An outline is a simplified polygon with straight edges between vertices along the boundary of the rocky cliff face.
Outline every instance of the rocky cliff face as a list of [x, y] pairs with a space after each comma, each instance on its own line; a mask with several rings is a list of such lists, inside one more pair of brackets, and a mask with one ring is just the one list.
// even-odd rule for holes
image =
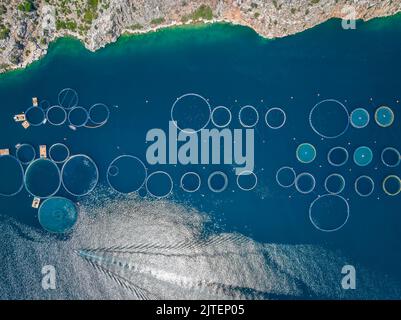
[[199, 23], [210, 21], [224, 21], [251, 27], [263, 36], [270, 38], [280, 37], [299, 32], [323, 22], [333, 17], [354, 17], [366, 20], [376, 17], [395, 14], [401, 10], [401, 1], [389, 0], [358, 0], [354, 1], [338, 0], [69, 0], [0, 0], [0, 72], [15, 68], [23, 67], [45, 54], [49, 43], [58, 37], [69, 35], [80, 39], [89, 50], [96, 50], [117, 39], [123, 33], [141, 33], [172, 25]]

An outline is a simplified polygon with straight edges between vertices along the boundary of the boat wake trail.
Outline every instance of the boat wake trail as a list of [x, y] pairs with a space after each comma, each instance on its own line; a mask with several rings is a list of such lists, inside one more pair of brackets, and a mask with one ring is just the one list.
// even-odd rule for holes
[[[0, 219], [0, 259], [2, 263], [0, 299], [269, 299], [324, 298], [380, 298], [384, 291], [387, 297], [401, 297], [400, 292], [388, 288], [397, 288], [392, 279], [379, 277], [362, 266], [355, 266], [358, 270], [358, 290], [341, 290], [341, 267], [349, 263], [349, 258], [338, 252], [333, 252], [318, 246], [304, 245], [263, 244], [237, 233], [222, 233], [204, 227], [212, 224], [208, 216], [190, 207], [168, 201], [149, 201], [129, 196], [118, 196], [110, 198], [110, 190], [99, 190], [79, 203], [80, 214], [79, 220], [73, 233], [61, 239], [52, 235], [38, 232], [34, 229], [9, 218]], [[42, 288], [42, 267], [53, 265], [56, 271], [56, 290], [46, 290]]]

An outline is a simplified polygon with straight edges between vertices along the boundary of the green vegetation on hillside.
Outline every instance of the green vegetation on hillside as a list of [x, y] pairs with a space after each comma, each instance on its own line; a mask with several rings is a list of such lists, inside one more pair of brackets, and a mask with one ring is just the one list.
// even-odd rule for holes
[[190, 20], [194, 21], [198, 21], [202, 19], [205, 20], [212, 20], [213, 18], [213, 12], [210, 6], [204, 5], [202, 5], [191, 14], [185, 16], [181, 19], [184, 23]]
[[143, 26], [141, 24], [137, 23], [135, 24], [130, 26], [130, 29], [133, 30], [138, 30], [143, 29]]
[[84, 14], [84, 21], [89, 24], [91, 24], [93, 20], [97, 18], [97, 12], [99, 1], [100, 0], [87, 0], [87, 5]]
[[56, 29], [58, 30], [63, 29], [67, 29], [72, 31], [76, 31], [77, 27], [77, 23], [76, 22], [71, 20], [67, 21], [63, 21], [57, 20], [56, 23]]
[[0, 15], [4, 15], [3, 14], [7, 13], [7, 7], [3, 4], [1, 5], [0, 6]]
[[162, 17], [158, 17], [160, 18], [156, 18], [150, 21], [152, 22], [149, 22], [153, 25], [158, 25], [164, 22], [166, 20]]
[[31, 0], [26, 0], [22, 2], [17, 6], [18, 10], [25, 12], [30, 12], [34, 10], [34, 6]]
[[10, 29], [3, 25], [0, 25], [0, 40], [4, 40], [5, 39], [9, 36], [10, 30]]

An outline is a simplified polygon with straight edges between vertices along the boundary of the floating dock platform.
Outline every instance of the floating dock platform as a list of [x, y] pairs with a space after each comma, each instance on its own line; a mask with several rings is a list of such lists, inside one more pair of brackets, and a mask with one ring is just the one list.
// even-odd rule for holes
[[40, 204], [41, 199], [37, 197], [35, 197], [32, 202], [32, 208], [38, 209]]
[[15, 122], [21, 122], [26, 121], [26, 117], [25, 114], [18, 114], [13, 117], [13, 118]]
[[25, 129], [27, 129], [30, 125], [28, 121], [24, 121], [23, 123], [22, 121], [22, 127]]
[[9, 149], [0, 149], [0, 156], [9, 155], [10, 154]]
[[40, 158], [47, 158], [47, 149], [46, 145], [40, 145], [39, 149], [40, 151]]

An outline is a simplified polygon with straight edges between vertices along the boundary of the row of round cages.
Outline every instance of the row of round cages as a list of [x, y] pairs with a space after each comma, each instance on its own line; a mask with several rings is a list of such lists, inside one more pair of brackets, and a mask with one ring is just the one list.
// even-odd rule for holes
[[[381, 106], [376, 108], [374, 112], [374, 117], [375, 123], [379, 126], [384, 128], [389, 127], [394, 123], [395, 117], [393, 110], [387, 106]], [[370, 122], [370, 118], [371, 118], [370, 114], [368, 110], [364, 108], [356, 108], [351, 112], [350, 117], [350, 122], [353, 127], [357, 129], [361, 129], [367, 127]]]
[[[376, 185], [372, 177], [365, 175], [358, 176], [350, 183], [348, 178], [341, 174], [336, 172], [328, 174], [323, 180], [322, 179], [325, 192], [329, 194], [339, 194], [344, 192], [347, 183], [351, 184], [356, 194], [362, 197], [367, 197], [373, 194], [376, 187]], [[316, 182], [316, 178], [312, 173], [304, 171], [297, 173], [293, 167], [287, 166], [283, 166], [278, 169], [275, 177], [277, 185], [283, 188], [289, 188], [294, 187], [301, 194], [309, 194], [316, 191], [317, 184]], [[384, 193], [389, 196], [397, 196], [401, 191], [401, 181], [399, 177], [393, 173], [382, 178], [381, 187]]]
[[[80, 197], [87, 195], [93, 191], [99, 180], [99, 170], [97, 164], [88, 156], [84, 154], [71, 154], [68, 146], [62, 143], [55, 143], [48, 148], [42, 144], [37, 151], [34, 146], [26, 143], [16, 145], [15, 155], [7, 154], [1, 156], [0, 167], [2, 178], [0, 185], [0, 194], [4, 196], [12, 196], [18, 194], [24, 187], [31, 196], [43, 199], [51, 197], [57, 194], [61, 187], [71, 196]], [[106, 180], [108, 184], [114, 191], [125, 194], [134, 193], [145, 187], [147, 194], [157, 198], [165, 197], [172, 192], [174, 184], [171, 174], [160, 170], [150, 173], [142, 160], [132, 155], [120, 155], [110, 162], [106, 172]], [[229, 175], [222, 171], [213, 171], [205, 181], [210, 191], [217, 193], [225, 191], [229, 184]], [[188, 171], [182, 175], [179, 182], [180, 188], [186, 192], [194, 192], [200, 189], [202, 182], [201, 174], [194, 171]], [[235, 182], [239, 189], [246, 191], [252, 191], [256, 186], [258, 181], [256, 173], [249, 171], [245, 171], [235, 176]]]
[[[327, 162], [334, 167], [340, 167], [346, 165], [349, 159], [349, 152], [346, 147], [336, 146], [330, 149], [327, 154]], [[358, 146], [353, 151], [353, 163], [361, 167], [369, 166], [374, 160], [374, 151], [369, 146]], [[379, 157], [382, 164], [387, 167], [394, 168], [400, 165], [401, 159], [401, 155], [397, 148], [393, 147], [386, 147], [381, 150]], [[317, 156], [317, 149], [310, 143], [300, 143], [296, 149], [296, 159], [303, 164], [308, 164], [313, 162]]]
[[16, 151], [16, 155], [8, 154], [0, 155], [0, 173], [2, 177], [0, 181], [0, 196], [10, 197], [18, 194], [24, 188], [32, 197], [43, 199], [51, 197], [57, 194], [61, 187], [69, 194], [76, 197], [84, 196], [93, 191], [99, 179], [99, 173], [97, 165], [89, 156], [82, 154], [70, 155], [70, 151], [66, 145], [60, 143], [56, 143], [51, 146], [44, 155], [43, 150], [44, 146], [40, 146], [40, 156], [36, 156], [35, 148], [30, 145], [26, 144], [17, 145]]
[[[93, 190], [99, 178], [99, 171], [95, 162], [88, 156], [83, 154], [71, 155], [69, 147], [62, 143], [56, 143], [47, 148], [41, 145], [37, 151], [31, 144], [23, 143], [16, 146], [15, 156], [10, 154], [1, 154], [2, 168], [2, 190], [6, 190], [8, 185], [13, 192], [2, 192], [3, 195], [12, 195], [19, 192], [21, 188], [21, 184], [25, 184], [27, 191], [35, 197], [44, 198], [56, 194], [61, 185], [73, 196], [84, 196]], [[110, 187], [118, 192], [127, 194], [136, 192], [144, 186], [148, 186], [149, 194], [155, 194], [151, 190], [151, 185], [166, 186], [165, 190], [170, 190], [173, 184], [173, 180], [168, 172], [158, 171], [149, 174], [146, 166], [140, 158], [132, 155], [120, 155], [111, 161], [106, 171], [106, 180]], [[277, 170], [276, 177], [277, 184], [285, 188], [294, 185], [299, 187], [301, 193], [309, 193], [304, 190], [313, 190], [316, 184], [315, 178], [310, 173], [295, 174], [295, 170], [287, 165]], [[226, 189], [229, 181], [228, 175], [222, 171], [215, 171], [207, 177], [207, 185], [212, 192], [221, 192]], [[202, 183], [201, 175], [194, 171], [187, 171], [180, 179], [180, 186], [184, 191], [191, 192], [197, 191]], [[257, 175], [249, 170], [236, 175], [236, 183], [241, 190], [250, 191], [256, 187], [258, 180]], [[382, 162], [388, 167], [396, 167], [400, 161], [398, 150], [391, 148], [385, 148], [381, 154]], [[345, 163], [348, 156], [345, 148], [332, 148], [329, 152], [329, 162], [339, 167]], [[360, 166], [359, 161], [371, 161], [371, 152], [365, 152], [361, 148], [357, 148], [354, 154], [354, 162]], [[326, 184], [334, 183], [343, 187], [345, 178], [339, 172], [334, 175], [326, 178]], [[47, 185], [41, 184], [41, 180], [48, 181]], [[81, 181], [73, 176], [78, 176], [87, 182]], [[340, 154], [335, 157], [333, 155], [337, 150]], [[390, 195], [398, 192], [386, 192]], [[308, 188], [300, 187], [308, 184]], [[394, 182], [394, 179], [389, 179], [389, 182]], [[315, 149], [307, 147], [309, 151]]]
[[[311, 222], [314, 227], [323, 232], [332, 232], [337, 231], [343, 227], [347, 222], [350, 214], [350, 207], [347, 199], [334, 192], [330, 192], [323, 195], [318, 195], [310, 205], [309, 210], [309, 217]], [[76, 222], [78, 213], [76, 207], [70, 200], [59, 197], [53, 197], [45, 200], [39, 210], [39, 221], [43, 228], [51, 232], [60, 233], [64, 233], [70, 230]], [[171, 193], [172, 185], [171, 179], [166, 172], [158, 171], [151, 174], [146, 181], [146, 188], [151, 195], [158, 198], [164, 197]], [[226, 176], [220, 172], [213, 172], [208, 179], [208, 187], [214, 192], [223, 192], [227, 185]], [[383, 189], [389, 196], [394, 196], [400, 193], [401, 187], [401, 179], [397, 176], [392, 175], [387, 177], [383, 181]], [[190, 172], [185, 174], [181, 180], [181, 186], [188, 192], [194, 192], [198, 190], [200, 185], [199, 175]], [[359, 177], [355, 183], [355, 187], [358, 193], [362, 196], [368, 196], [373, 190], [368, 191], [370, 185], [364, 186], [356, 185], [363, 182], [361, 181], [367, 177]], [[163, 181], [169, 181], [170, 186], [166, 188], [160, 188], [160, 183], [164, 185]], [[301, 174], [295, 179], [298, 180], [305, 175]], [[213, 182], [212, 181], [215, 177], [219, 178]], [[341, 182], [340, 188], [344, 188]], [[373, 180], [367, 179], [368, 182]], [[153, 176], [155, 180], [152, 182]], [[299, 183], [295, 180], [295, 184]], [[185, 178], [188, 181], [184, 182]], [[192, 183], [196, 180], [195, 184]], [[151, 184], [154, 184], [152, 188]]]
[[[99, 181], [99, 171], [97, 165], [89, 156], [82, 154], [70, 155], [68, 149], [65, 145], [57, 143], [51, 146], [49, 150], [49, 157], [33, 157], [22, 162], [20, 156], [7, 155], [1, 156], [0, 165], [3, 178], [0, 184], [0, 194], [4, 196], [12, 196], [18, 194], [24, 187], [31, 196], [43, 199], [51, 197], [57, 194], [61, 187], [71, 196], [80, 197], [87, 195], [93, 191]], [[159, 199], [168, 196], [172, 192], [174, 185], [173, 179], [169, 173], [162, 171], [156, 171], [149, 174], [147, 168], [139, 158], [128, 155], [122, 155], [113, 160], [108, 167], [106, 177], [107, 182], [114, 191], [125, 194], [135, 193], [144, 186], [148, 194]], [[220, 171], [213, 171], [205, 180], [210, 191], [217, 193], [225, 191], [230, 183], [227, 173]], [[189, 171], [180, 176], [179, 187], [186, 192], [195, 192], [200, 189], [202, 182], [201, 175], [194, 171]], [[256, 174], [250, 171], [245, 171], [236, 176], [235, 182], [239, 189], [246, 191], [252, 191], [256, 186], [258, 182]], [[18, 147], [26, 149], [27, 153], [35, 150], [25, 144]]]
[[37, 97], [32, 99], [32, 106], [28, 107], [23, 113], [14, 116], [14, 120], [17, 122], [21, 122], [22, 126], [26, 129], [31, 126], [36, 127], [46, 124], [54, 126], [61, 126], [65, 125], [74, 130], [78, 128], [98, 128], [104, 125], [108, 122], [110, 115], [110, 109], [106, 104], [100, 103], [93, 104], [89, 107], [80, 106], [77, 92], [74, 89], [66, 88], [61, 90], [58, 96], [58, 103], [53, 105], [47, 100], [38, 101]]
[[[196, 132], [204, 128], [210, 123], [219, 128], [228, 127], [234, 118], [231, 109], [225, 106], [220, 106], [212, 107], [208, 99], [196, 93], [189, 93], [178, 97], [171, 107], [171, 120], [175, 122], [178, 129], [184, 131], [188, 128]], [[364, 128], [369, 124], [371, 117], [369, 111], [364, 108], [357, 108], [350, 112], [342, 102], [334, 99], [328, 99], [318, 102], [311, 110], [309, 116], [309, 123], [313, 131], [323, 138], [333, 139], [342, 136], [348, 129], [351, 126], [359, 129]], [[244, 105], [239, 110], [237, 116], [239, 124], [245, 128], [254, 128], [259, 122], [263, 116], [266, 126], [272, 129], [278, 129], [283, 127], [287, 120], [287, 115], [283, 108], [273, 107], [269, 108], [261, 114], [262, 111], [251, 105]], [[380, 106], [375, 109], [374, 114], [375, 123], [381, 127], [388, 127], [393, 124], [395, 117], [393, 110], [387, 106]], [[336, 116], [336, 121], [332, 121], [332, 116]]]
[[[346, 133], [350, 126], [357, 129], [361, 129], [367, 127], [370, 122], [371, 118], [370, 112], [365, 108], [356, 108], [350, 112], [342, 102], [334, 99], [327, 99], [319, 102], [312, 108], [309, 114], [309, 125], [314, 132], [322, 138], [331, 139], [339, 138]], [[375, 122], [379, 127], [386, 128], [391, 126], [395, 120], [395, 115], [393, 110], [388, 106], [380, 106], [375, 108], [374, 113], [374, 118]]]
[[[80, 197], [90, 194], [95, 188], [99, 180], [99, 171], [95, 162], [88, 156], [83, 154], [71, 155], [67, 146], [58, 142], [48, 149], [49, 157], [37, 157], [35, 148], [27, 144], [22, 144], [17, 147], [16, 155], [4, 154], [0, 156], [0, 195], [6, 197], [16, 196], [24, 188], [31, 196], [44, 201], [39, 208], [39, 220], [45, 229], [54, 232], [67, 232], [75, 222], [78, 210], [71, 200], [60, 198], [58, 194], [61, 188], [72, 197]], [[145, 164], [137, 157], [130, 155], [121, 155], [111, 161], [107, 169], [106, 176], [107, 183], [115, 191], [122, 194], [128, 194], [139, 193], [145, 189], [144, 195], [159, 199], [172, 195], [175, 184], [169, 173], [162, 171], [155, 171], [149, 174]], [[296, 173], [292, 167], [283, 167], [277, 171], [276, 180], [279, 185], [285, 188], [293, 186], [302, 194], [308, 194], [315, 190], [316, 183], [315, 177], [311, 173], [305, 172]], [[203, 178], [208, 189], [214, 193], [218, 193], [226, 191], [229, 185], [229, 177], [224, 171], [213, 171]], [[179, 180], [179, 186], [183, 191], [191, 193], [197, 192], [201, 187], [203, 174], [193, 171], [183, 173]], [[256, 187], [258, 181], [255, 172], [244, 172], [236, 176], [236, 184], [240, 190], [251, 191]], [[332, 174], [325, 179], [325, 187], [329, 195], [338, 195], [344, 189], [345, 179], [339, 174]], [[389, 196], [397, 196], [401, 190], [401, 179], [396, 175], [389, 175], [382, 180], [382, 190]], [[367, 176], [361, 176], [354, 183], [356, 192], [361, 196], [368, 196], [372, 193], [375, 186], [373, 180]], [[314, 202], [313, 208], [319, 203], [330, 199], [344, 203], [343, 198], [327, 196], [318, 201]], [[349, 209], [347, 199], [344, 207]]]
[[2, 177], [0, 181], [0, 196], [7, 197], [17, 196], [23, 189], [33, 198], [32, 207], [39, 209], [38, 214], [39, 222], [45, 230], [55, 233], [65, 233], [71, 230], [77, 221], [79, 209], [72, 200], [58, 196], [59, 193], [67, 194], [74, 198], [85, 196], [94, 191], [99, 179], [99, 173], [97, 165], [89, 156], [82, 154], [71, 155], [68, 147], [61, 143], [55, 143], [48, 148], [44, 145], [39, 146], [37, 151], [33, 145], [25, 143], [16, 145], [15, 155], [10, 154], [9, 150], [0, 155], [0, 173]]
[[[106, 177], [108, 185], [115, 191], [122, 194], [128, 194], [138, 192], [144, 192], [144, 195], [149, 195], [155, 198], [164, 198], [172, 194], [175, 184], [179, 184], [180, 189], [185, 192], [192, 193], [199, 191], [204, 183], [212, 193], [219, 193], [227, 190], [229, 183], [229, 176], [226, 172], [220, 171], [215, 171], [202, 178], [204, 174], [194, 171], [188, 171], [181, 175], [180, 179], [175, 183], [171, 175], [167, 172], [159, 170], [149, 173], [147, 168], [142, 160], [135, 156], [131, 155], [121, 155], [114, 159], [108, 167]], [[248, 171], [244, 171], [235, 177], [235, 182], [239, 189], [246, 191], [252, 191], [256, 186], [258, 181], [257, 176], [254, 172]]]
[[[218, 128], [224, 128], [229, 126], [235, 118], [232, 111], [228, 107], [220, 105], [212, 107], [208, 99], [196, 93], [188, 93], [177, 98], [173, 104], [170, 111], [171, 115], [171, 119], [180, 131], [197, 132], [205, 128], [210, 124]], [[270, 108], [261, 115], [261, 111], [251, 105], [243, 105], [235, 116], [239, 125], [245, 128], [254, 128], [261, 120], [262, 116], [266, 126], [272, 129], [279, 129], [283, 127], [287, 120], [287, 115], [283, 108], [274, 107]]]

